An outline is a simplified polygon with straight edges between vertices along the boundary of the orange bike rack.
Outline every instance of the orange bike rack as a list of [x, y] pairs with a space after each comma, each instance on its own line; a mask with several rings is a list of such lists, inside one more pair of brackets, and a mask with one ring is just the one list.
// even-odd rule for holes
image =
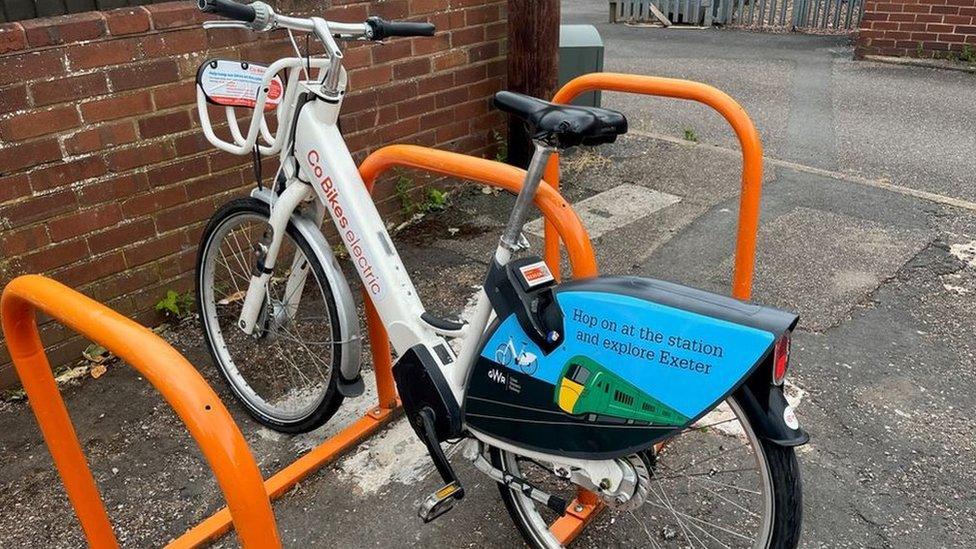
[[[760, 207], [762, 176], [762, 148], [758, 132], [748, 115], [736, 101], [722, 91], [702, 83], [676, 79], [616, 73], [590, 73], [573, 79], [562, 87], [553, 98], [553, 102], [567, 104], [581, 94], [591, 91], [606, 90], [691, 100], [710, 106], [721, 114], [731, 125], [739, 140], [743, 156], [743, 165], [739, 216], [732, 289], [732, 296], [745, 300], [750, 298], [755, 256], [755, 247]], [[574, 539], [603, 507], [593, 493], [582, 491], [565, 514], [551, 526], [551, 531], [563, 543]], [[547, 220], [545, 226], [545, 259], [558, 277], [560, 253], [559, 231]], [[559, 155], [555, 153], [550, 159], [545, 172], [545, 179], [557, 191], [560, 183]]]
[[[298, 482], [334, 459], [343, 452], [368, 437], [393, 418], [399, 404], [392, 375], [391, 350], [387, 334], [372, 303], [366, 298], [367, 322], [378, 392], [378, 405], [364, 416], [265, 481], [262, 493], [272, 500], [280, 497]], [[395, 166], [407, 166], [501, 187], [514, 193], [520, 191], [525, 172], [520, 169], [483, 159], [416, 146], [400, 145], [386, 147], [375, 152], [366, 159], [359, 170], [371, 192], [378, 175]], [[593, 250], [586, 232], [571, 206], [551, 187], [542, 185], [535, 201], [545, 217], [553, 222], [556, 233], [566, 243], [571, 267], [578, 278], [596, 276], [597, 269]], [[203, 544], [218, 537], [230, 529], [232, 522], [239, 529], [234, 508], [220, 510], [191, 529], [173, 544], [182, 547], [191, 547]]]
[[[249, 547], [281, 547], [275, 521], [260, 472], [242, 435], [227, 410], [209, 385], [185, 358], [153, 332], [101, 304], [54, 281], [37, 275], [17, 277], [7, 285], [0, 300], [0, 316], [12, 359], [69, 498], [90, 546], [102, 548], [119, 547], [114, 532], [55, 380], [38, 333], [35, 311], [40, 310], [114, 353], [140, 372], [162, 395], [186, 425], [210, 466], [225, 497], [242, 544]], [[179, 539], [170, 546], [186, 546]]]
[[[162, 393], [198, 441], [229, 504], [170, 544], [174, 547], [194, 547], [220, 536], [234, 524], [244, 545], [280, 547], [269, 500], [279, 497], [298, 482], [390, 421], [399, 404], [392, 375], [391, 350], [388, 337], [372, 303], [366, 298], [367, 321], [380, 403], [362, 418], [263, 482], [240, 432], [210, 387], [183, 357], [153, 333], [105, 307], [53, 281], [37, 276], [17, 278], [6, 287], [0, 307], [8, 347], [62, 479], [90, 544], [97, 547], [117, 547], [114, 534], [43, 351], [34, 318], [36, 307], [115, 353], [138, 370]], [[587, 91], [602, 90], [627, 92], [695, 100], [713, 107], [731, 123], [743, 149], [743, 175], [732, 295], [745, 300], [750, 296], [761, 188], [762, 152], [758, 134], [749, 118], [734, 100], [715, 88], [696, 82], [634, 75], [596, 73], [575, 78], [558, 92], [553, 101], [564, 103]], [[371, 191], [378, 175], [395, 166], [410, 167], [500, 187], [516, 194], [521, 189], [525, 171], [484, 159], [411, 145], [393, 145], [374, 152], [361, 164], [360, 173]], [[544, 249], [547, 263], [558, 277], [561, 242], [565, 243], [574, 278], [597, 276], [595, 255], [585, 229], [570, 205], [558, 194], [558, 156], [552, 157], [535, 202], [546, 220]], [[564, 515], [549, 527], [562, 543], [570, 542], [603, 507], [594, 494], [582, 490]]]
[[[744, 109], [727, 94], [711, 86], [694, 81], [638, 75], [614, 73], [590, 73], [576, 78], [564, 85], [553, 98], [553, 102], [567, 104], [582, 93], [603, 90], [691, 100], [707, 105], [721, 114], [730, 124], [739, 140], [742, 151], [743, 163], [740, 204], [732, 289], [732, 296], [745, 300], [750, 299], [755, 256], [755, 248], [759, 217], [762, 179], [762, 148], [758, 132]], [[546, 261], [558, 271], [559, 241], [551, 226], [546, 222], [545, 233]], [[552, 155], [545, 173], [545, 178], [555, 189], [559, 189], [559, 172], [558, 155]]]

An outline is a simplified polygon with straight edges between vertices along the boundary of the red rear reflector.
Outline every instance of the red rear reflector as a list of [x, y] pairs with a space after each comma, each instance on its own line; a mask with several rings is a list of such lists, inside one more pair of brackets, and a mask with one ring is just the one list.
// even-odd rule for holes
[[773, 382], [778, 385], [782, 383], [786, 375], [787, 371], [790, 352], [791, 338], [791, 333], [786, 331], [775, 344], [774, 353], [774, 359]]

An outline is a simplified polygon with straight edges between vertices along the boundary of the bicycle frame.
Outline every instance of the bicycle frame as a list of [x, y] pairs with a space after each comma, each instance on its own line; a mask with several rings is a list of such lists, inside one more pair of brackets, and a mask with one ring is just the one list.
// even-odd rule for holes
[[[366, 295], [372, 302], [398, 357], [420, 344], [429, 350], [459, 406], [464, 400], [469, 373], [477, 360], [481, 339], [492, 317], [493, 309], [484, 290], [479, 290], [473, 311], [460, 330], [448, 330], [430, 325], [422, 319], [425, 309], [381, 219], [368, 190], [337, 126], [341, 100], [334, 102], [320, 99], [303, 105], [296, 112], [293, 148], [281, 151], [282, 166], [287, 178], [284, 192], [272, 203], [269, 231], [272, 237], [261, 263], [261, 272], [252, 275], [239, 322], [240, 326], [253, 328], [265, 299], [266, 284], [277, 261], [277, 256], [288, 221], [295, 209], [305, 201], [314, 200], [328, 212], [358, 273]], [[508, 263], [526, 214], [551, 151], [541, 147], [527, 174], [509, 224], [494, 255], [495, 260], [501, 267]], [[610, 478], [615, 486], [621, 481], [621, 469], [605, 461], [549, 455], [514, 445], [473, 429], [465, 430], [488, 445], [533, 458], [585, 470], [593, 478]], [[460, 339], [460, 353], [456, 356], [444, 336]], [[293, 283], [301, 287], [307, 272], [289, 278], [288, 287]], [[445, 358], [432, 350], [439, 348], [448, 354]], [[340, 97], [346, 83], [343, 78]], [[306, 85], [306, 93], [315, 90]]]
[[[252, 333], [265, 303], [267, 284], [278, 259], [278, 255], [289, 219], [297, 208], [308, 201], [316, 201], [316, 213], [323, 209], [328, 212], [358, 273], [366, 294], [372, 303], [398, 356], [420, 344], [430, 351], [458, 406], [463, 402], [470, 370], [477, 360], [481, 339], [492, 317], [493, 310], [485, 290], [479, 290], [473, 311], [461, 329], [453, 330], [432, 326], [422, 319], [425, 309], [384, 224], [337, 125], [346, 85], [345, 73], [341, 75], [337, 95], [328, 97], [323, 95], [317, 81], [295, 82], [303, 60], [295, 58], [278, 61], [268, 69], [255, 110], [255, 119], [262, 118], [266, 84], [274, 77], [273, 68], [289, 69], [288, 81], [299, 85], [299, 93], [287, 91], [278, 108], [279, 128], [293, 128], [294, 136], [279, 134], [273, 138], [263, 150], [279, 152], [283, 174], [286, 178], [285, 189], [272, 203], [266, 236], [258, 246], [258, 266], [252, 274], [238, 324], [247, 333]], [[540, 145], [525, 178], [509, 223], [494, 255], [495, 261], [503, 267], [521, 245], [518, 237], [548, 159], [553, 149]], [[475, 437], [490, 445], [537, 459], [546, 459], [584, 469], [603, 478], [618, 476], [603, 461], [551, 456], [516, 446], [470, 429]], [[240, 154], [249, 149], [265, 122], [252, 120], [246, 140], [242, 144], [231, 120], [229, 125], [237, 143], [223, 149]], [[303, 286], [307, 269], [289, 275], [284, 295], [292, 295], [286, 311], [296, 311], [300, 293], [292, 290]], [[460, 351], [457, 357], [444, 337], [458, 338]], [[310, 94], [316, 99], [298, 104], [299, 95]], [[327, 62], [317, 64], [323, 72], [331, 72]], [[446, 355], [439, 355], [434, 349], [441, 349]]]
[[[232, 107], [227, 108], [230, 131], [236, 140], [233, 144], [220, 141], [208, 120], [202, 125], [207, 137], [225, 151], [244, 155], [259, 136], [266, 142], [258, 149], [264, 154], [278, 153], [286, 181], [284, 191], [273, 200], [266, 238], [259, 244], [261, 259], [251, 278], [238, 324], [245, 333], [252, 333], [261, 311], [270, 274], [279, 259], [278, 254], [289, 219], [298, 207], [314, 199], [319, 217], [328, 212], [355, 266], [365, 290], [387, 330], [394, 350], [399, 354], [418, 344], [448, 349], [444, 335], [461, 339], [461, 356], [448, 366], [441, 363], [442, 371], [459, 403], [463, 400], [463, 384], [490, 316], [490, 306], [484, 293], [480, 292], [475, 313], [463, 329], [445, 330], [428, 325], [421, 317], [425, 310], [405, 267], [395, 248], [337, 125], [347, 78], [342, 72], [339, 83], [340, 100], [333, 102], [321, 97], [317, 81], [299, 81], [305, 59], [289, 58], [274, 62], [265, 73], [265, 85], [281, 70], [287, 70], [288, 88], [277, 110], [279, 132], [274, 136], [269, 135], [262, 111], [266, 93], [262, 91], [258, 98], [254, 116], [245, 135], [237, 127]], [[285, 295], [293, 296], [285, 308], [290, 314], [296, 309], [302, 294], [294, 290], [303, 286], [308, 270], [293, 269], [286, 284]], [[327, 72], [329, 60], [312, 59], [312, 67]], [[301, 94], [316, 96], [314, 101], [298, 101]], [[205, 109], [204, 98], [198, 99]]]
[[[449, 389], [439, 389], [443, 403], [453, 398], [455, 409], [464, 404], [469, 376], [478, 359], [482, 341], [494, 309], [484, 289], [478, 291], [476, 307], [465, 325], [455, 327], [424, 320], [425, 310], [343, 138], [337, 124], [347, 83], [334, 42], [326, 44], [330, 60], [317, 60], [315, 67], [326, 75], [316, 80], [297, 80], [304, 59], [280, 60], [267, 69], [246, 138], [239, 130], [231, 108], [227, 108], [228, 122], [235, 144], [220, 148], [242, 155], [253, 149], [266, 154], [279, 152], [281, 161], [279, 179], [284, 179], [284, 188], [271, 203], [271, 213], [264, 237], [256, 246], [257, 258], [238, 323], [243, 331], [251, 335], [266, 303], [267, 285], [276, 262], [285, 231], [294, 212], [306, 202], [315, 201], [315, 215], [322, 220], [327, 210], [363, 284], [364, 291], [386, 331], [395, 352], [406, 361], [404, 378], [396, 377], [400, 390], [410, 393], [414, 375], [407, 370], [419, 350], [426, 350], [432, 363], [427, 372], [438, 371]], [[611, 489], [616, 489], [624, 472], [611, 461], [595, 454], [565, 454], [551, 448], [531, 449], [501, 440], [489, 429], [482, 433], [476, 425], [465, 425], [457, 424], [441, 431], [439, 441], [466, 433], [488, 445], [534, 459], [585, 470], [585, 478], [607, 480]], [[521, 229], [554, 147], [539, 142], [511, 216], [494, 256], [494, 267], [506, 267], [513, 253], [525, 247]], [[263, 119], [263, 106], [267, 99], [268, 81], [283, 69], [288, 69], [288, 86], [283, 100], [278, 106], [278, 135], [271, 136]], [[285, 308], [286, 313], [296, 310], [308, 269], [291, 269], [284, 293], [292, 297]], [[447, 344], [446, 337], [460, 340], [459, 356]], [[259, 132], [266, 145], [256, 147]], [[426, 429], [431, 433], [436, 427], [428, 421]], [[522, 354], [512, 347], [513, 360]], [[292, 260], [292, 266], [299, 265], [300, 255]], [[428, 448], [440, 449], [428, 439]], [[550, 334], [557, 340], [561, 335], [553, 330]], [[405, 407], [413, 397], [404, 396]]]

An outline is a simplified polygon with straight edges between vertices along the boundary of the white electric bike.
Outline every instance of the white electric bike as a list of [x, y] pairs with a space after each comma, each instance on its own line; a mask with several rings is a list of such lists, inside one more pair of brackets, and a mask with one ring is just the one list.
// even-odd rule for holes
[[[428, 449], [446, 485], [425, 500], [419, 514], [428, 522], [450, 509], [465, 493], [439, 443], [465, 438], [465, 457], [498, 484], [505, 504], [527, 543], [534, 547], [561, 547], [565, 542], [598, 547], [794, 547], [800, 530], [800, 479], [793, 448], [807, 441], [782, 393], [795, 315], [651, 279], [611, 277], [557, 284], [540, 259], [528, 256], [522, 231], [549, 155], [563, 147], [608, 143], [627, 130], [624, 116], [609, 110], [556, 105], [505, 91], [495, 97], [497, 107], [527, 122], [537, 148], [471, 317], [458, 322], [427, 314], [336, 125], [347, 86], [340, 41], [434, 35], [432, 24], [371, 19], [355, 24], [279, 15], [261, 1], [246, 5], [229, 0], [200, 0], [200, 8], [232, 20], [207, 22], [204, 27], [309, 33], [325, 47], [324, 58], [297, 55], [263, 66], [235, 60], [208, 60], [198, 71], [198, 103], [204, 135], [217, 147], [233, 154], [278, 155], [281, 167], [271, 184], [223, 206], [206, 226], [199, 249], [196, 286], [199, 312], [210, 353], [238, 399], [261, 424], [285, 432], [306, 432], [327, 422], [344, 400], [361, 394], [359, 321], [352, 293], [321, 229], [327, 211], [397, 354], [394, 376], [406, 415]], [[554, 524], [584, 508], [568, 504], [584, 491], [592, 496], [595, 512], [587, 528], [568, 536]], [[209, 111], [216, 106], [226, 111], [227, 128], [212, 126]], [[253, 117], [243, 132], [235, 109], [254, 109]], [[230, 132], [230, 141], [217, 137], [217, 130]], [[460, 342], [456, 355], [448, 340]]]

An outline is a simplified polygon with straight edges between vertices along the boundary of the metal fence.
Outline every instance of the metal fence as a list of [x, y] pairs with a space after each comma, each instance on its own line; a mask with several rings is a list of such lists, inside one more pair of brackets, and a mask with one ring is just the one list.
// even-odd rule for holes
[[850, 30], [858, 28], [864, 9], [864, 0], [720, 0], [719, 8], [720, 22], [731, 25], [755, 27], [767, 27], [794, 28], [806, 30]]
[[0, 0], [0, 23], [24, 20], [43, 17], [93, 11], [163, 2], [169, 0]]
[[673, 23], [709, 26], [715, 24], [744, 27], [820, 31], [849, 31], [857, 28], [864, 11], [864, 0], [611, 0], [610, 5], [611, 21], [624, 22], [653, 23], [658, 21], [650, 9], [651, 3]]
[[622, 22], [651, 23], [659, 21], [652, 13], [649, 5], [653, 3], [669, 20], [671, 24], [712, 25], [714, 10], [710, 9], [714, 3], [722, 0], [611, 0], [610, 5], [611, 22]]

